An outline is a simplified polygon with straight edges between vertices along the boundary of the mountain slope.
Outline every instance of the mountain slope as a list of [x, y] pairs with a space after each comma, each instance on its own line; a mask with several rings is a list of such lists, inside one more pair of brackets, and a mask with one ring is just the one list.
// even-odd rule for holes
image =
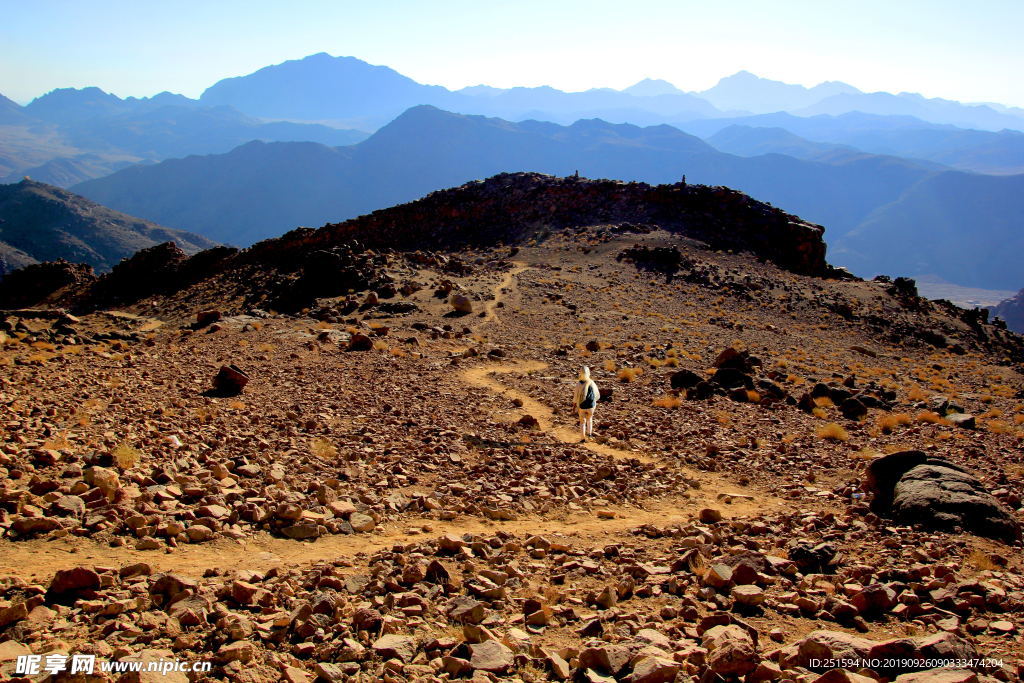
[[174, 241], [188, 254], [215, 246], [211, 240], [185, 231], [171, 229], [109, 209], [65, 190], [33, 181], [25, 180], [16, 184], [0, 186], [0, 274], [36, 262], [60, 259], [87, 264], [100, 271], [109, 270], [122, 259], [144, 248], [163, 242]]
[[1024, 249], [1024, 175], [1004, 176], [986, 176], [952, 171], [931, 176], [912, 186], [897, 201], [879, 208], [860, 225], [835, 243], [832, 258], [864, 274], [898, 272], [909, 274], [936, 273], [946, 280], [968, 286], [1011, 290], [1019, 288], [1024, 277], [1020, 257]]
[[786, 155], [801, 159], [814, 159], [839, 151], [857, 151], [845, 146], [811, 141], [796, 135], [783, 128], [777, 127], [758, 127], [731, 125], [706, 138], [707, 142], [720, 151], [741, 156], [755, 156], [769, 153]]

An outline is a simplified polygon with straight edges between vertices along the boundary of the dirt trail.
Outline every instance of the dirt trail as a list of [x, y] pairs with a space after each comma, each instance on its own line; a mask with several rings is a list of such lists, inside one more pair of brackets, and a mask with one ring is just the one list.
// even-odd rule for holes
[[482, 322], [498, 322], [498, 317], [496, 312], [499, 302], [503, 300], [503, 290], [511, 289], [518, 274], [530, 267], [526, 264], [518, 261], [513, 261], [513, 268], [507, 272], [500, 283], [493, 290], [493, 298], [489, 301], [485, 303], [484, 309], [485, 315]]
[[[115, 548], [87, 539], [30, 540], [13, 543], [0, 540], [0, 576], [15, 575], [46, 585], [55, 571], [79, 565], [117, 567], [145, 561], [156, 571], [171, 571], [198, 578], [207, 570], [228, 568], [264, 571], [276, 566], [292, 568], [344, 558], [358, 563], [358, 554], [371, 554], [399, 543], [405, 544], [445, 534], [491, 534], [500, 530], [521, 536], [540, 535], [572, 544], [603, 542], [609, 538], [645, 524], [664, 526], [692, 521], [699, 507], [712, 503], [712, 493], [697, 490], [688, 495], [650, 501], [645, 509], [626, 506], [614, 508], [614, 519], [601, 518], [593, 511], [558, 513], [550, 516], [526, 515], [514, 520], [498, 521], [469, 516], [450, 521], [411, 517], [387, 523], [372, 534], [324, 536], [310, 543], [275, 537], [265, 533], [240, 541], [222, 539], [204, 544], [183, 545], [171, 552], [141, 551], [128, 547]], [[748, 501], [739, 501], [728, 505], [718, 504], [727, 518], [750, 514], [758, 509]]]
[[[578, 444], [592, 452], [618, 459], [633, 459], [649, 463], [668, 463], [665, 459], [642, 452], [615, 447], [592, 440], [583, 441], [578, 427], [571, 427], [558, 423], [551, 408], [521, 391], [505, 386], [495, 379], [492, 375], [509, 374], [523, 374], [545, 370], [549, 364], [540, 361], [520, 360], [504, 363], [495, 363], [469, 368], [461, 373], [461, 379], [472, 386], [486, 389], [511, 399], [518, 399], [522, 405], [522, 413], [532, 415], [537, 421], [539, 429], [563, 444]], [[497, 321], [497, 316], [492, 313], [506, 293], [514, 288], [515, 276], [530, 267], [524, 263], [515, 261], [515, 266], [493, 290], [494, 297], [488, 304], [488, 321]], [[680, 466], [676, 463], [691, 478], [701, 483], [702, 487], [718, 491], [735, 492], [738, 486], [721, 475], [694, 470]], [[762, 504], [771, 501], [775, 504], [781, 500], [765, 492], [759, 492], [756, 496]]]
[[[643, 509], [629, 504], [601, 510], [607, 517], [590, 510], [564, 511], [548, 515], [524, 515], [515, 520], [499, 521], [467, 516], [449, 522], [413, 516], [388, 522], [371, 534], [324, 536], [311, 543], [273, 537], [265, 533], [240, 541], [221, 539], [205, 544], [187, 544], [166, 552], [136, 550], [130, 547], [111, 547], [90, 539], [70, 538], [13, 542], [0, 540], [0, 575], [12, 574], [45, 584], [56, 570], [79, 565], [118, 566], [145, 561], [157, 571], [173, 571], [198, 578], [208, 569], [236, 568], [263, 571], [276, 566], [294, 567], [343, 558], [354, 560], [362, 553], [371, 553], [394, 545], [443, 534], [489, 534], [499, 529], [519, 535], [543, 534], [572, 542], [595, 543], [645, 524], [662, 526], [692, 521], [699, 508], [713, 505], [722, 510], [726, 518], [749, 515], [786, 505], [783, 500], [760, 491], [754, 498], [718, 499], [718, 491], [737, 491], [736, 485], [717, 474], [686, 470], [689, 476], [701, 483], [700, 487], [678, 495], [645, 501]], [[580, 435], [575, 429], [557, 424], [552, 409], [520, 391], [503, 386], [492, 375], [533, 372], [548, 366], [540, 361], [522, 361], [469, 368], [460, 376], [468, 384], [522, 400], [524, 410], [537, 418], [540, 428], [562, 443], [580, 443]], [[494, 298], [485, 305], [485, 321], [498, 322], [496, 310], [506, 290], [513, 289], [516, 275], [530, 267], [518, 261], [494, 289]], [[589, 441], [581, 445], [593, 452], [616, 458], [633, 458], [646, 462], [667, 462], [649, 455]]]

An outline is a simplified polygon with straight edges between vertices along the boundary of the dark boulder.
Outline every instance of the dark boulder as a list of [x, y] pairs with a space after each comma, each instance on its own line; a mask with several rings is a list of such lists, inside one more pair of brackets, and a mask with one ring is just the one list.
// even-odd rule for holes
[[873, 493], [872, 509], [877, 513], [888, 515], [903, 523], [918, 524], [941, 530], [953, 530], [958, 527], [967, 532], [1012, 543], [1021, 542], [1021, 526], [1012, 513], [990, 494], [979, 480], [965, 470], [942, 458], [928, 455], [920, 451], [906, 451], [878, 458], [869, 465], [865, 489]]
[[860, 420], [867, 416], [868, 412], [867, 406], [858, 398], [850, 397], [843, 401], [840, 405], [840, 411], [846, 419], [855, 420]]
[[753, 379], [742, 371], [734, 368], [726, 367], [717, 369], [711, 380], [711, 381], [726, 389], [744, 388], [752, 390], [754, 386]]
[[249, 381], [249, 376], [234, 364], [222, 366], [213, 381], [214, 391], [221, 395], [231, 396], [240, 394]]
[[703, 381], [703, 377], [690, 370], [684, 369], [673, 373], [670, 378], [670, 384], [672, 389], [688, 389], [693, 387]]

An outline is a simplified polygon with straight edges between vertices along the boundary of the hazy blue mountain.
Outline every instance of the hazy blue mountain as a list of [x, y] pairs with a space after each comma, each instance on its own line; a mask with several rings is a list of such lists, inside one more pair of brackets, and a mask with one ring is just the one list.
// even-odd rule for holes
[[81, 89], [67, 88], [55, 89], [31, 101], [24, 109], [25, 113], [37, 119], [59, 124], [80, 122], [86, 120], [115, 116], [130, 111], [134, 107], [115, 95], [107, 93], [97, 87], [89, 87]]
[[810, 116], [821, 114], [838, 115], [854, 111], [872, 114], [913, 116], [925, 121], [955, 125], [960, 127], [994, 131], [1005, 129], [1024, 130], [1024, 117], [997, 111], [987, 105], [969, 105], [939, 98], [927, 98], [915, 93], [901, 93], [897, 95], [882, 92], [872, 93], [843, 93], [830, 96], [814, 104], [794, 111], [797, 115]]
[[201, 95], [200, 100], [204, 105], [229, 105], [247, 114], [267, 118], [313, 121], [333, 120], [362, 121], [390, 120], [409, 107], [419, 104], [451, 105], [463, 97], [439, 86], [423, 85], [385, 66], [374, 66], [353, 57], [332, 57], [324, 52], [266, 67], [248, 75], [224, 79], [214, 84]]
[[1, 94], [0, 95], [0, 125], [13, 124], [21, 124], [30, 118], [23, 110], [20, 105]]
[[[1024, 173], [1024, 133], [1008, 130], [997, 132], [963, 129], [947, 124], [935, 124], [910, 116], [891, 116], [853, 112], [838, 116], [820, 115], [805, 118], [780, 111], [773, 114], [687, 122], [682, 129], [710, 140], [729, 127], [783, 129], [813, 143], [818, 142], [850, 147], [874, 154], [891, 155], [929, 161], [962, 170], [996, 174]], [[790, 153], [765, 145], [763, 152]], [[739, 149], [720, 148], [724, 151], [747, 153]], [[766, 141], [770, 134], [761, 133]]]
[[244, 115], [231, 107], [197, 107], [163, 106], [158, 108], [148, 108], [111, 117], [66, 124], [63, 131], [71, 143], [82, 148], [111, 147], [148, 159], [162, 159], [193, 154], [220, 153], [252, 140], [278, 141], [311, 141], [334, 146], [352, 144], [366, 138], [366, 134], [357, 131], [332, 128], [323, 125], [288, 122], [264, 123]]
[[684, 91], [680, 90], [667, 81], [659, 79], [654, 79], [646, 78], [622, 90], [622, 92], [635, 96], [645, 97], [649, 97], [665, 95], [674, 95], [685, 94]]
[[906, 190], [897, 201], [880, 207], [864, 220], [862, 224], [835, 242], [832, 254], [833, 259], [865, 274], [900, 272], [907, 274], [932, 273], [957, 284], [994, 289], [1015, 289], [1024, 279], [1020, 256], [1024, 251], [1024, 175], [990, 176], [951, 171], [928, 176]]
[[[1019, 178], [944, 172], [933, 164], [842, 149], [824, 153], [817, 162], [776, 154], [742, 157], [720, 152], [701, 140], [669, 126], [640, 127], [587, 119], [568, 126], [538, 121], [511, 122], [479, 116], [454, 114], [422, 105], [409, 110], [358, 145], [335, 148], [309, 143], [250, 143], [224, 154], [165, 161], [151, 166], [134, 167], [76, 186], [76, 191], [110, 206], [163, 223], [182, 227], [221, 241], [245, 245], [300, 225], [318, 225], [348, 218], [418, 197], [434, 190], [507, 171], [526, 171], [659, 182], [676, 182], [684, 172], [689, 182], [733, 187], [827, 227], [826, 239], [837, 247], [830, 260], [867, 276], [883, 270], [892, 274], [932, 273], [954, 283], [1003, 289], [1000, 259], [1019, 253], [1005, 248], [1005, 225], [1020, 225], [1013, 198]], [[940, 251], [938, 237], [954, 233], [997, 266], [991, 268], [972, 259], [966, 266], [955, 264], [955, 255]], [[933, 257], [918, 258], [910, 247], [887, 248], [886, 234], [907, 235], [923, 244], [933, 240], [931, 225], [941, 222]], [[942, 202], [939, 210], [929, 200], [928, 188], [938, 187]], [[946, 211], [945, 218], [936, 217], [935, 210]]]
[[51, 159], [37, 166], [19, 169], [0, 179], [0, 183], [16, 183], [26, 177], [38, 182], [59, 187], [67, 187], [89, 179], [104, 176], [134, 164], [130, 161], [113, 159], [96, 154], [85, 153], [70, 157], [62, 157]]
[[721, 151], [742, 156], [755, 156], [765, 154], [781, 154], [803, 159], [818, 159], [838, 151], [861, 153], [852, 147], [841, 145], [811, 141], [796, 135], [781, 127], [756, 127], [737, 125], [731, 125], [706, 138], [706, 142]]
[[[210, 107], [182, 96], [164, 92], [149, 98], [120, 98], [96, 88], [54, 90], [38, 98], [23, 109], [13, 104], [11, 121], [0, 134], [0, 181], [15, 182], [25, 176], [60, 186], [69, 186], [87, 179], [106, 175], [131, 163], [148, 162], [194, 154], [221, 153], [252, 140], [283, 141], [314, 141], [333, 146], [352, 144], [366, 138], [366, 134], [359, 131], [284, 121], [266, 122], [243, 114], [229, 107]], [[9, 108], [0, 103], [0, 123]]]
[[741, 71], [733, 75], [723, 78], [714, 87], [696, 94], [723, 111], [744, 111], [754, 113], [764, 113], [793, 110], [806, 107], [832, 96], [842, 94], [856, 94], [861, 92], [850, 85], [836, 81], [821, 83], [811, 88], [758, 77], [748, 71]]
[[833, 237], [853, 228], [877, 206], [896, 200], [902, 191], [931, 171], [899, 159], [862, 155], [836, 163], [813, 163], [777, 154], [745, 158], [719, 152], [705, 142], [669, 126], [641, 127], [586, 119], [569, 126], [537, 121], [514, 123], [498, 119], [449, 113], [424, 105], [409, 110], [362, 143], [346, 148], [291, 144], [249, 144], [227, 154], [167, 161], [153, 166], [132, 168], [76, 186], [76, 191], [124, 211], [205, 234], [222, 241], [244, 244], [278, 233], [297, 224], [316, 224], [346, 218], [414, 198], [430, 191], [506, 171], [537, 171], [567, 176], [578, 170], [582, 175], [654, 182], [677, 181], [684, 172], [692, 182], [729, 185], [828, 226]]
[[33, 181], [25, 180], [16, 184], [0, 185], [0, 275], [31, 263], [62, 258], [73, 262], [86, 263], [101, 271], [108, 270], [123, 258], [131, 255], [140, 249], [172, 240], [188, 254], [215, 246], [214, 242], [202, 236], [168, 228], [112, 210], [60, 188]]
[[408, 108], [425, 104], [463, 113], [497, 116], [510, 120], [534, 118], [563, 123], [589, 117], [645, 123], [662, 122], [668, 116], [691, 118], [718, 115], [718, 111], [703, 99], [675, 90], [643, 97], [609, 88], [597, 88], [581, 92], [566, 92], [547, 86], [500, 89], [479, 85], [453, 92], [440, 86], [423, 85], [387, 67], [371, 65], [353, 57], [335, 57], [322, 53], [264, 68], [249, 75], [225, 79], [208, 88], [199, 99], [205, 104], [229, 105], [249, 115], [303, 121], [332, 121], [359, 128], [373, 129], [393, 119]]

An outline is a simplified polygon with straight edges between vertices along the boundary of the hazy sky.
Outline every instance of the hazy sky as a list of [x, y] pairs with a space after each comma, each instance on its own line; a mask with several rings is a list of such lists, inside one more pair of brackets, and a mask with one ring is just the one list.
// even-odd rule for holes
[[483, 83], [500, 87], [550, 85], [570, 91], [605, 86], [623, 88], [645, 77], [664, 78], [684, 90], [705, 90], [722, 77], [744, 69], [764, 77], [807, 85], [839, 79], [866, 91], [919, 92], [927, 96], [1024, 106], [1024, 55], [1019, 34], [1024, 23], [1024, 0], [613, 0], [570, 1], [320, 0], [0, 0], [0, 93], [23, 103], [56, 87], [97, 86], [121, 96], [147, 96], [166, 89], [193, 97], [221, 78], [246, 74], [262, 67], [322, 51], [389, 66], [421, 82], [455, 88]]

